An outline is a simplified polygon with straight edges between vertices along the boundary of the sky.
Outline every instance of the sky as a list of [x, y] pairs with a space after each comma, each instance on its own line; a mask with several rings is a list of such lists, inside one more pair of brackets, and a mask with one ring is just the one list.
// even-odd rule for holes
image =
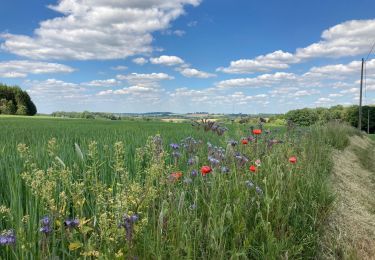
[[339, 104], [345, 105], [358, 104], [361, 66], [361, 59], [365, 58], [364, 104], [375, 104], [375, 50], [371, 51], [375, 38], [375, 1], [369, 0], [150, 0], [1, 0], [0, 17], [0, 82], [9, 85], [17, 85], [28, 92], [38, 109], [38, 113], [50, 113], [54, 111], [81, 111], [137, 113], [163, 111], [179, 113], [196, 112], [225, 113], [282, 113], [292, 109], [307, 107], [327, 107]]

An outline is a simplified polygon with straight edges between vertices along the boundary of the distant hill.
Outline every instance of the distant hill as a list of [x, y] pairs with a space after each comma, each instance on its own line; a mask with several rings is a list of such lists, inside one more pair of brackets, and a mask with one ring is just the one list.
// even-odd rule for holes
[[29, 115], [31, 116], [37, 114], [37, 109], [35, 105], [26, 91], [23, 91], [20, 87], [16, 86], [9, 86], [0, 83], [0, 114], [13, 115]]

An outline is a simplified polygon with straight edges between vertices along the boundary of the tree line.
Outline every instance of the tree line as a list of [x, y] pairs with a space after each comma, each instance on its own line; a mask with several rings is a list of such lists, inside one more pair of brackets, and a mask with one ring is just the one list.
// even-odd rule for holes
[[[302, 109], [292, 110], [286, 113], [283, 117], [285, 120], [289, 120], [294, 123], [301, 126], [307, 126], [318, 123], [324, 123], [332, 121], [348, 122], [352, 127], [358, 127], [359, 117], [359, 106], [355, 105], [345, 107], [341, 105], [337, 105], [329, 108], [306, 108]], [[362, 116], [361, 120], [362, 126], [362, 130], [367, 132], [368, 128], [370, 133], [375, 133], [375, 106], [362, 106]]]
[[35, 105], [26, 91], [23, 91], [20, 87], [16, 86], [9, 86], [0, 83], [0, 114], [15, 115], [27, 115], [31, 116], [37, 114], [37, 109]]

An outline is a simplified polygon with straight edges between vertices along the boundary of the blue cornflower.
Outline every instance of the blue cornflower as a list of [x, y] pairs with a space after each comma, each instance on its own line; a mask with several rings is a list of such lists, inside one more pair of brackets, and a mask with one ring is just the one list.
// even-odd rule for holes
[[0, 235], [0, 245], [14, 245], [16, 242], [16, 236], [14, 230], [9, 230], [5, 233], [6, 234]]
[[229, 168], [225, 166], [222, 166], [221, 168], [221, 172], [224, 173], [229, 173]]
[[79, 219], [68, 219], [64, 221], [64, 223], [65, 227], [70, 228], [75, 228], [79, 226], [79, 223], [80, 225]]
[[191, 175], [192, 177], [196, 177], [198, 174], [197, 170], [192, 170]]
[[171, 143], [170, 146], [173, 150], [177, 150], [181, 147], [179, 145], [175, 143]]

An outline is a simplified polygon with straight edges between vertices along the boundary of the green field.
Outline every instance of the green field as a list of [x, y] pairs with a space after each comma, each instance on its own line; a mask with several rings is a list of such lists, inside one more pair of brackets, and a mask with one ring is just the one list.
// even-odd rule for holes
[[375, 134], [370, 134], [369, 137], [373, 140], [375, 141]]
[[[211, 131], [198, 130], [189, 124], [159, 122], [0, 117], [0, 181], [2, 185], [0, 192], [0, 233], [3, 229], [3, 237], [12, 237], [12, 229], [17, 239], [11, 246], [0, 246], [0, 258], [9, 259], [53, 258], [60, 257], [75, 259], [82, 257], [158, 259], [211, 259], [246, 258], [271, 259], [283, 257], [298, 258], [311, 258], [317, 255], [322, 225], [329, 210], [333, 197], [326, 183], [332, 165], [330, 154], [332, 147], [343, 148], [347, 145], [347, 128], [339, 125], [289, 130], [272, 128], [268, 134], [266, 125], [260, 135], [253, 135], [247, 126], [235, 124], [226, 125], [229, 130], [221, 137]], [[199, 171], [205, 164], [213, 170], [205, 175]], [[181, 142], [191, 135], [197, 142], [185, 142], [185, 148]], [[249, 171], [249, 165], [256, 165], [256, 160], [260, 160], [254, 172]], [[249, 137], [249, 144], [240, 144], [243, 137]], [[231, 139], [240, 142], [235, 146], [227, 145]], [[169, 143], [179, 144], [180, 148], [174, 150]], [[290, 163], [289, 157], [297, 157], [297, 163]], [[269, 146], [271, 140], [283, 141]]]

